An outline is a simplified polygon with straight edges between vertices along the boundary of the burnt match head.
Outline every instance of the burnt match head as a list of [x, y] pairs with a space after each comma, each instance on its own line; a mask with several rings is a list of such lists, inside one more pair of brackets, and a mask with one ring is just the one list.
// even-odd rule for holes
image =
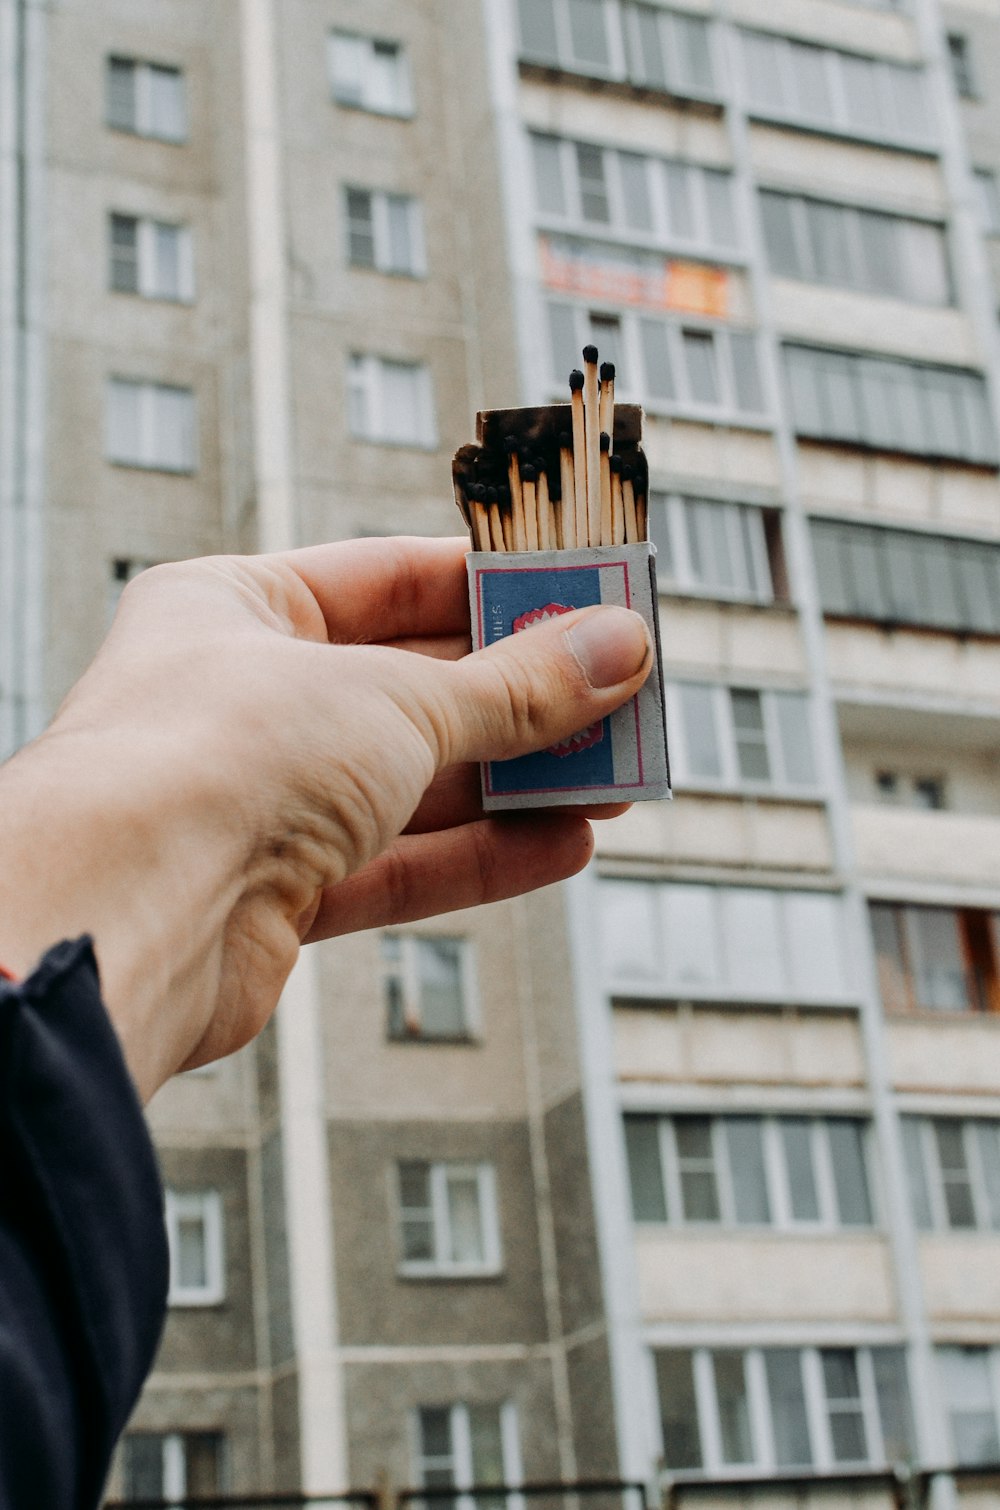
[[498, 492], [497, 488], [491, 486], [486, 488], [485, 493], [485, 500], [487, 504], [496, 504], [498, 501]]
[[537, 481], [538, 472], [535, 466], [528, 462], [522, 468], [522, 480], [526, 483], [532, 483]]
[[600, 448], [602, 453], [606, 453], [610, 451], [611, 438], [607, 432], [601, 432], [600, 437]]
[[560, 432], [558, 438], [558, 443], [560, 450], [572, 450], [572, 445], [571, 436], [565, 432]]
[[623, 470], [623, 463], [620, 454], [612, 454], [610, 458], [610, 465], [612, 473], [620, 475]]
[[519, 443], [517, 437], [509, 434], [504, 441], [504, 446], [507, 453], [512, 455], [518, 452], [519, 448]]
[[510, 487], [504, 484], [497, 488], [497, 501], [501, 507], [509, 506], [511, 499]]
[[598, 360], [598, 348], [592, 344], [584, 347], [582, 353], [585, 364], [596, 364]]
[[569, 385], [571, 392], [582, 391], [585, 382], [584, 373], [578, 369], [574, 369], [569, 376]]
[[616, 371], [615, 363], [605, 362], [600, 366], [600, 379], [602, 383], [609, 383], [615, 381]]
[[623, 461], [621, 469], [621, 474], [623, 481], [629, 481], [633, 479], [635, 475], [635, 469], [629, 462]]
[[488, 498], [488, 490], [484, 484], [477, 484], [473, 491], [474, 501], [481, 503], [486, 502]]

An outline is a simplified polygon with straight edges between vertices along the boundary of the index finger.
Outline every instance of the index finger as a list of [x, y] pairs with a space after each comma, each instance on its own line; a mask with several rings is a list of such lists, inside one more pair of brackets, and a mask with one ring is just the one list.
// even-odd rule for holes
[[351, 642], [368, 639], [382, 641], [411, 636], [468, 635], [470, 621], [465, 557], [470, 548], [468, 537], [445, 538], [397, 537], [367, 538], [299, 549], [282, 555], [280, 560], [297, 574], [313, 594], [323, 614], [331, 642]]

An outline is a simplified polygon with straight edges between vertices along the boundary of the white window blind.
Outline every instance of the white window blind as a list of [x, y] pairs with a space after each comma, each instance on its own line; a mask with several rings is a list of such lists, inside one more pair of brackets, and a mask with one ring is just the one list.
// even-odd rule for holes
[[330, 33], [328, 58], [332, 93], [336, 103], [381, 114], [407, 116], [413, 113], [412, 87], [407, 57], [401, 44], [394, 41], [338, 31]]
[[439, 1163], [409, 1160], [398, 1165], [401, 1271], [413, 1275], [450, 1275], [455, 1277], [496, 1272], [501, 1268], [501, 1258], [494, 1171], [490, 1164]]
[[606, 879], [600, 880], [601, 946], [606, 988], [617, 995], [634, 998], [836, 1003], [853, 1001], [854, 987], [849, 975], [840, 897], [832, 893]]
[[182, 473], [195, 472], [197, 465], [196, 411], [194, 395], [191, 390], [162, 384], [111, 377], [106, 385], [106, 456], [110, 461], [138, 467]]
[[106, 122], [112, 128], [172, 143], [186, 142], [188, 132], [185, 76], [179, 68], [113, 56], [106, 60]]
[[937, 132], [923, 70], [881, 59], [834, 50], [769, 33], [746, 30], [740, 33], [742, 67], [751, 112], [759, 116], [876, 141], [930, 149], [935, 144]]
[[217, 1304], [225, 1298], [225, 1270], [221, 1197], [217, 1191], [187, 1192], [167, 1190], [165, 1198], [165, 1216], [170, 1255], [170, 1280], [168, 1300], [172, 1306], [200, 1306]]
[[348, 360], [349, 428], [356, 437], [378, 443], [433, 449], [437, 442], [429, 368], [422, 363], [402, 362], [370, 355], [355, 354]]

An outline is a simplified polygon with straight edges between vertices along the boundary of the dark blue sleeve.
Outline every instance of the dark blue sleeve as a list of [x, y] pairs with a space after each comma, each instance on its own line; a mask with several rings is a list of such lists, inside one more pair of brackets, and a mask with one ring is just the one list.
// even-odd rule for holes
[[165, 1315], [168, 1265], [159, 1173], [143, 1113], [101, 998], [96, 962], [88, 939], [54, 947], [22, 985], [0, 985], [0, 1510], [93, 1510], [99, 1502], [115, 1442], [124, 1427], [155, 1353]]

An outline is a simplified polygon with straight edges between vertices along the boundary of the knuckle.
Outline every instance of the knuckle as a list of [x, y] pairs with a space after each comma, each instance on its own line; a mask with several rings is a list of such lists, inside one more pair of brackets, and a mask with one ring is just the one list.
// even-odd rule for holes
[[506, 657], [502, 670], [502, 684], [506, 707], [507, 720], [511, 733], [518, 742], [531, 742], [544, 736], [550, 719], [553, 703], [552, 688], [514, 655]]

